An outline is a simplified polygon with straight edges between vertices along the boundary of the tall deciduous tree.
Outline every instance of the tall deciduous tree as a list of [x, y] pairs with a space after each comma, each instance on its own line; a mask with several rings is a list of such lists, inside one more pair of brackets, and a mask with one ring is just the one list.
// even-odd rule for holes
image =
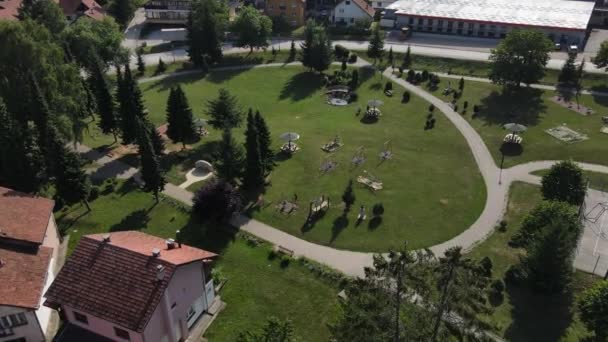
[[163, 191], [166, 183], [164, 175], [164, 171], [161, 166], [159, 158], [155, 152], [155, 149], [153, 145], [151, 133], [147, 124], [140, 118], [136, 118], [137, 126], [137, 141], [141, 165], [141, 176], [144, 182], [144, 189], [153, 192], [155, 198], [158, 203], [159, 199], [159, 193]]
[[123, 36], [119, 27], [111, 17], [106, 17], [101, 20], [97, 20], [86, 17], [81, 17], [73, 23], [63, 32], [62, 37], [68, 46], [71, 53], [80, 66], [87, 68], [90, 72], [94, 67], [100, 58], [106, 65], [113, 63], [119, 63], [124, 64], [128, 62], [128, 52], [121, 45]]
[[564, 64], [558, 77], [558, 82], [566, 84], [573, 84], [576, 79], [576, 72], [577, 72], [575, 64], [576, 58], [576, 54], [568, 54], [568, 58]]
[[548, 174], [542, 177], [541, 188], [543, 197], [548, 200], [563, 201], [575, 205], [579, 205], [583, 203], [586, 192], [586, 181], [581, 168], [572, 161], [562, 161], [552, 166]]
[[191, 109], [185, 94], [179, 85], [176, 87], [171, 89], [170, 92], [167, 105], [167, 121], [168, 125], [167, 130], [167, 135], [174, 143], [181, 142], [184, 149], [186, 142], [192, 142], [196, 137], [196, 131], [194, 126], [192, 110]]
[[580, 314], [582, 322], [586, 325], [589, 330], [594, 332], [596, 341], [606, 341], [608, 338], [608, 281], [604, 280], [595, 284], [593, 287], [587, 290], [579, 297], [578, 304]]
[[19, 9], [18, 16], [20, 20], [30, 19], [35, 21], [46, 27], [53, 35], [57, 36], [65, 29], [66, 25], [65, 15], [64, 15], [63, 11], [57, 2], [50, 0], [39, 0], [37, 1], [23, 1]]
[[256, 126], [255, 118], [250, 108], [247, 118], [247, 128], [245, 134], [246, 139], [245, 143], [246, 151], [246, 157], [245, 168], [243, 176], [243, 186], [248, 189], [253, 189], [264, 184], [265, 180], [265, 175], [264, 164], [261, 155], [259, 137], [259, 133]]
[[134, 0], [113, 0], [109, 7], [109, 13], [115, 18], [117, 23], [119, 24], [122, 29], [126, 28], [129, 23], [133, 17], [136, 9]]
[[231, 130], [227, 129], [222, 132], [222, 139], [215, 154], [216, 162], [214, 166], [216, 173], [218, 177], [235, 186], [237, 180], [242, 174], [244, 166], [244, 154], [242, 148], [235, 140], [232, 135]]
[[241, 47], [248, 47], [251, 53], [255, 47], [255, 49], [264, 48], [268, 46], [268, 42], [271, 37], [272, 29], [272, 22], [270, 18], [260, 13], [258, 10], [251, 6], [244, 6], [233, 24], [233, 29], [238, 35], [236, 46]]
[[196, 192], [193, 199], [193, 205], [192, 212], [199, 220], [204, 221], [227, 222], [232, 216], [243, 208], [243, 198], [237, 189], [231, 184], [221, 179], [213, 179]]
[[111, 93], [104, 75], [104, 73], [100, 62], [93, 68], [93, 72], [90, 79], [91, 86], [95, 95], [99, 118], [97, 125], [104, 134], [113, 134], [114, 138], [114, 142], [117, 142], [117, 137], [118, 121], [114, 99]]
[[265, 120], [258, 110], [255, 114], [255, 125], [258, 133], [258, 137], [260, 148], [260, 153], [264, 169], [267, 172], [271, 171], [275, 165], [275, 155], [272, 148], [272, 143], [271, 134], [269, 129]]
[[242, 114], [237, 102], [236, 97], [232, 96], [227, 90], [223, 88], [219, 90], [218, 98], [208, 101], [207, 111], [211, 118], [208, 123], [214, 128], [224, 130], [240, 126], [242, 118], [241, 117]]
[[518, 87], [523, 83], [528, 85], [539, 81], [545, 75], [545, 67], [549, 59], [549, 52], [553, 49], [553, 45], [545, 33], [537, 30], [517, 29], [512, 31], [498, 44], [497, 48], [492, 50], [490, 57], [490, 78], [493, 82], [504, 85], [514, 85]]
[[222, 56], [222, 45], [224, 38], [224, 32], [228, 17], [228, 12], [227, 7], [223, 3], [212, 0], [197, 0], [191, 3], [191, 11], [188, 18], [187, 27], [188, 52], [190, 59], [195, 65], [200, 67], [208, 64], [212, 64], [221, 60]]
[[375, 65], [378, 59], [382, 60], [384, 53], [384, 42], [383, 31], [377, 26], [373, 31], [368, 45], [367, 52], [367, 56], [374, 59], [374, 63]]

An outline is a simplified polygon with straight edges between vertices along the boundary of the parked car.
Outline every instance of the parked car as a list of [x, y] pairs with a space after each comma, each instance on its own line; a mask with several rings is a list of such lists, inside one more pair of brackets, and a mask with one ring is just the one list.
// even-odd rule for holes
[[573, 45], [569, 45], [568, 50], [569, 53], [574, 53], [574, 54], [578, 53], [578, 45], [574, 44]]
[[560, 51], [561, 49], [561, 43], [555, 43], [554, 46], [556, 51]]

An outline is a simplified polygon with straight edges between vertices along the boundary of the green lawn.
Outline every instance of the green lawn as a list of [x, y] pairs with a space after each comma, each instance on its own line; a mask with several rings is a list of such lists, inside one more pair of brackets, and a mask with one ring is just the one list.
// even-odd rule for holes
[[[547, 296], [536, 294], [525, 288], [509, 286], [505, 292], [505, 297], [502, 303], [495, 303], [494, 312], [489, 318], [497, 327], [500, 334], [510, 341], [579, 341], [589, 334], [578, 318], [576, 310], [571, 299], [600, 278], [577, 270], [573, 284], [573, 296], [563, 295]], [[537, 204], [542, 200], [539, 187], [533, 185], [517, 182], [512, 185], [505, 219], [509, 224], [506, 232], [495, 231], [488, 239], [473, 249], [468, 255], [479, 260], [487, 255], [493, 263], [493, 278], [502, 279], [506, 271], [510, 266], [519, 262], [519, 257], [523, 255], [522, 250], [511, 248], [507, 243], [518, 230], [526, 214]]]
[[[527, 125], [528, 129], [523, 135], [522, 151], [509, 151], [505, 154], [504, 167], [537, 160], [550, 160], [573, 159], [577, 161], [608, 165], [608, 156], [605, 152], [608, 135], [599, 132], [602, 125], [601, 118], [608, 110], [608, 98], [594, 97], [587, 95], [581, 96], [581, 103], [595, 110], [595, 114], [585, 116], [555, 103], [551, 98], [557, 94], [553, 91], [546, 91], [523, 87], [518, 92], [505, 94], [500, 86], [480, 82], [466, 81], [463, 95], [457, 103], [459, 112], [462, 112], [464, 101], [468, 101], [468, 109], [464, 116], [482, 137], [495, 159], [496, 163], [500, 166], [502, 155], [501, 150], [502, 140], [508, 132], [503, 129], [502, 125], [511, 121]], [[545, 130], [563, 124], [576, 131], [587, 135], [591, 139], [581, 142], [565, 143], [547, 134]], [[439, 89], [433, 92], [436, 96], [447, 101], [452, 101], [452, 96], [445, 96], [441, 93], [449, 81], [456, 88], [459, 80], [442, 79]], [[478, 117], [473, 117], [473, 107], [476, 103], [482, 108]]]
[[61, 231], [70, 235], [69, 254], [73, 250], [82, 235], [123, 230], [138, 230], [165, 238], [173, 237], [177, 229], [181, 230], [187, 243], [219, 253], [220, 257], [215, 265], [228, 280], [220, 294], [227, 307], [214, 322], [208, 333], [210, 341], [233, 341], [240, 331], [256, 329], [265, 323], [267, 317], [273, 315], [283, 319], [291, 319], [294, 323], [297, 333], [308, 341], [327, 341], [329, 337], [328, 325], [338, 314], [337, 295], [340, 289], [317, 277], [296, 261], [292, 261], [287, 268], [280, 268], [278, 260], [269, 261], [267, 257], [270, 247], [266, 244], [251, 248], [242, 238], [221, 234], [203, 235], [203, 227], [190, 221], [189, 216], [180, 206], [165, 198], [157, 205], [151, 194], [142, 192], [129, 182], [119, 181], [114, 192], [103, 193], [99, 198], [91, 202], [92, 212], [88, 213], [79, 205], [55, 212], [56, 220]]
[[[385, 81], [365, 70], [360, 73], [363, 83], [358, 90], [359, 102], [345, 107], [333, 107], [326, 104], [319, 75], [307, 72], [302, 67], [283, 67], [224, 72], [214, 72], [206, 76], [196, 75], [143, 84], [142, 89], [151, 120], [158, 125], [164, 121], [164, 111], [168, 88], [177, 82], [181, 84], [197, 117], [205, 117], [206, 101], [217, 96], [218, 88], [225, 87], [238, 97], [241, 107], [259, 109], [267, 120], [273, 134], [274, 146], [278, 150], [281, 143], [278, 137], [282, 132], [295, 131], [302, 136], [298, 142], [303, 148], [290, 159], [279, 158], [277, 169], [271, 175], [272, 185], [266, 190], [265, 199], [272, 202], [270, 206], [253, 213], [254, 217], [297, 236], [319, 243], [347, 249], [370, 251], [385, 251], [408, 240], [412, 248], [425, 247], [447, 240], [469, 227], [482, 210], [485, 200], [485, 187], [464, 138], [443, 116], [437, 115], [436, 129], [425, 131], [424, 126], [428, 104], [414, 96], [409, 104], [400, 103], [401, 89], [395, 89], [397, 96], [388, 99], [381, 91]], [[213, 160], [213, 151], [220, 136], [219, 132], [213, 131], [191, 150], [168, 156], [165, 163], [170, 165], [169, 180], [177, 185], [184, 180], [182, 175], [189, 170], [197, 159]], [[355, 185], [356, 202], [346, 219], [342, 218], [341, 195], [349, 180], [369, 172], [384, 182], [384, 189], [375, 194], [359, 185]], [[329, 196], [332, 201], [331, 210], [312, 227], [304, 227], [309, 201], [321, 195]], [[375, 124], [364, 124], [355, 114], [357, 107], [365, 108], [367, 101], [378, 97], [385, 102], [382, 118]], [[377, 202], [382, 202], [387, 210], [379, 227], [365, 222], [357, 226], [355, 222], [359, 206], [364, 205], [368, 211]], [[294, 215], [286, 216], [275, 213], [274, 204], [291, 197], [298, 195], [300, 208]], [[319, 147], [336, 135], [340, 135], [345, 145], [330, 157]], [[350, 160], [360, 145], [365, 148], [367, 162], [358, 168], [352, 166]], [[389, 139], [392, 144], [394, 159], [379, 164], [378, 154]], [[337, 169], [326, 175], [319, 174], [319, 166], [328, 157], [339, 163]], [[242, 127], [233, 135], [242, 140]]]

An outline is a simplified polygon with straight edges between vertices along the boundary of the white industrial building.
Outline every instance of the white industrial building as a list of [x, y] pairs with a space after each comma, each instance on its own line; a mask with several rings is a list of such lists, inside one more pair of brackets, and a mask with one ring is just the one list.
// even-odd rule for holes
[[584, 40], [595, 3], [588, 1], [559, 0], [407, 0], [399, 0], [385, 8], [382, 23], [384, 27], [408, 27], [413, 31], [440, 33], [470, 36], [503, 38], [510, 31], [516, 28], [535, 28], [545, 32], [556, 42], [575, 44], [581, 44]]

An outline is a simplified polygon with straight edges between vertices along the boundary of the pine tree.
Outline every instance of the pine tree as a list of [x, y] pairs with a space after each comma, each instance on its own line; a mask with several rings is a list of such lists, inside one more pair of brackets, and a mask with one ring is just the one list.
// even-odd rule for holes
[[109, 11], [116, 20], [116, 21], [123, 29], [126, 28], [134, 14], [135, 8], [131, 0], [114, 0], [109, 8]]
[[190, 59], [195, 65], [200, 67], [207, 63], [212, 64], [220, 61], [222, 57], [222, 45], [224, 37], [224, 27], [227, 20], [226, 8], [219, 3], [213, 0], [199, 0], [193, 2], [187, 25], [188, 52]]
[[459, 81], [459, 92], [463, 93], [461, 92], [464, 90], [465, 82], [463, 77], [461, 77]]
[[238, 107], [236, 97], [232, 96], [226, 89], [222, 88], [219, 92], [218, 98], [210, 101], [208, 101], [208, 114], [212, 117], [208, 124], [217, 129], [223, 129], [221, 130], [229, 129], [240, 126], [241, 120], [241, 111]]
[[310, 19], [306, 22], [306, 26], [304, 32], [304, 39], [301, 45], [301, 59], [302, 65], [311, 69], [313, 68], [313, 61], [312, 63], [313, 57], [313, 47], [315, 35], [316, 25], [313, 19]]
[[152, 142], [151, 133], [147, 124], [137, 117], [138, 132], [137, 139], [141, 165], [141, 176], [144, 182], [144, 189], [147, 191], [152, 191], [157, 202], [159, 201], [159, 193], [164, 190], [166, 182], [162, 168], [158, 156], [157, 156]]
[[138, 134], [138, 119], [142, 119], [146, 122], [146, 114], [142, 98], [141, 90], [133, 78], [128, 63], [124, 67], [124, 76], [117, 75], [118, 84], [117, 91], [117, 99], [119, 103], [119, 109], [122, 138], [124, 144], [129, 144], [136, 141]]
[[272, 145], [271, 134], [269, 129], [265, 120], [262, 116], [259, 111], [256, 111], [255, 116], [255, 123], [258, 134], [259, 145], [260, 147], [260, 152], [264, 170], [269, 173], [274, 167], [275, 165], [275, 155], [272, 149]]
[[359, 73], [357, 69], [354, 69], [352, 72], [351, 79], [349, 85], [352, 91], [353, 90], [359, 87]]
[[97, 124], [103, 134], [108, 134], [112, 133], [114, 137], [114, 142], [117, 142], [117, 136], [116, 131], [118, 127], [118, 121], [115, 102], [111, 94], [100, 63], [95, 63], [90, 80], [96, 99], [99, 118]]
[[65, 204], [73, 204], [81, 201], [86, 207], [88, 211], [91, 211], [88, 201], [91, 188], [91, 184], [88, 176], [82, 168], [82, 161], [78, 154], [66, 147], [66, 141], [61, 138], [55, 128], [51, 127], [49, 130], [49, 153], [56, 159], [54, 164], [53, 173], [57, 197], [62, 199]]
[[411, 54], [411, 49], [409, 45], [404, 56], [402, 64], [402, 68], [407, 69], [409, 69], [410, 68], [412, 63]]
[[174, 143], [181, 142], [185, 150], [185, 143], [192, 141], [196, 138], [196, 131], [194, 125], [192, 112], [187, 99], [180, 85], [175, 88], [171, 88], [167, 104], [167, 121], [168, 125], [167, 130], [167, 135]]
[[152, 145], [154, 151], [156, 156], [160, 158], [164, 153], [165, 146], [164, 141], [161, 135], [154, 125], [151, 122], [144, 118], [142, 120], [147, 128], [148, 132]]
[[142, 75], [145, 73], [145, 63], [142, 56], [143, 54], [143, 48], [141, 47], [136, 49], [137, 61], [137, 66], [139, 74]]
[[246, 161], [243, 179], [243, 187], [247, 189], [253, 189], [264, 184], [264, 179], [265, 171], [263, 166], [263, 162], [261, 157], [259, 141], [259, 134], [257, 130], [254, 116], [251, 110], [247, 117], [247, 128], [245, 133], [246, 139], [245, 145], [246, 147]]
[[389, 50], [388, 56], [388, 60], [389, 64], [394, 70], [394, 59], [392, 45]]
[[289, 62], [291, 62], [295, 60], [297, 53], [295, 46], [295, 43], [293, 39], [291, 42], [291, 43], [289, 55], [289, 59], [288, 57]]
[[215, 170], [218, 177], [233, 185], [235, 185], [238, 178], [242, 175], [244, 164], [244, 154], [241, 146], [236, 142], [232, 136], [231, 130], [227, 129], [222, 132], [222, 137], [215, 156], [216, 161], [215, 166]]
[[162, 58], [159, 58], [159, 61], [156, 69], [155, 72], [156, 75], [164, 73], [166, 71], [167, 67]]
[[373, 30], [369, 43], [367, 51], [367, 56], [374, 59], [374, 63], [375, 65], [378, 59], [382, 60], [384, 52], [384, 40], [382, 36], [383, 32], [378, 28]]

